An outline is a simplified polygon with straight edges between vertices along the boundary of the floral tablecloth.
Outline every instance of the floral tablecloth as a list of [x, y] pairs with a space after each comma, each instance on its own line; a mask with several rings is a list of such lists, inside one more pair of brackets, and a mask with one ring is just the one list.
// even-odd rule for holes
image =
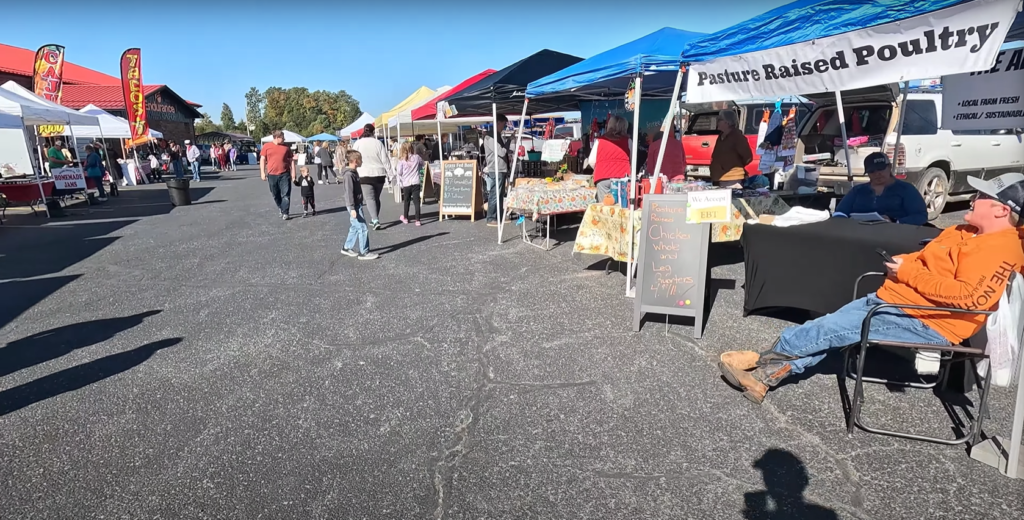
[[[606, 206], [599, 204], [591, 204], [587, 209], [579, 229], [574, 247], [574, 252], [608, 256], [619, 261], [628, 261], [629, 239], [628, 235], [630, 211], [616, 206]], [[735, 242], [741, 238], [744, 223], [749, 219], [755, 219], [761, 215], [782, 215], [790, 209], [784, 201], [772, 194], [732, 199], [733, 208], [730, 223], [712, 223], [711, 228], [711, 242]], [[639, 235], [642, 223], [640, 209], [632, 212], [635, 233], [633, 259], [639, 256]]]
[[586, 211], [587, 207], [594, 202], [597, 189], [583, 186], [571, 181], [565, 182], [534, 184], [512, 188], [506, 198], [504, 207], [513, 210], [532, 216], [560, 214]]
[[637, 210], [632, 211], [616, 206], [608, 206], [594, 203], [588, 207], [579, 228], [574, 247], [574, 252], [607, 256], [621, 262], [628, 261], [629, 239], [628, 241], [629, 219], [633, 219], [634, 232], [637, 234], [634, 241], [634, 253], [632, 258], [637, 258], [639, 251], [639, 232], [641, 225], [641, 212]]

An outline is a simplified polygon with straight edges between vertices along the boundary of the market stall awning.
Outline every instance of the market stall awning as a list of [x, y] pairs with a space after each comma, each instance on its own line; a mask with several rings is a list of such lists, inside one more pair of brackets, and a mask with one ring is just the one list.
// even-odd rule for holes
[[412, 110], [412, 117], [413, 121], [433, 119], [437, 116], [437, 104], [446, 98], [458, 93], [481, 80], [496, 71], [493, 69], [487, 69], [461, 82], [445, 92], [439, 94], [429, 100], [418, 107]]
[[[3, 111], [24, 117], [27, 124], [67, 123], [75, 125], [98, 125], [98, 119], [94, 116], [84, 114], [41, 98], [13, 81], [9, 81], [0, 87], [9, 108], [14, 104], [21, 104], [21, 113], [12, 112], [10, 110]], [[40, 109], [45, 109], [48, 115], [44, 117], [45, 121], [41, 123], [29, 122], [30, 118], [43, 115]], [[0, 110], [3, 110], [4, 106], [0, 104]], [[53, 118], [59, 118], [56, 122]], [[26, 117], [26, 113], [31, 114]]]
[[2, 112], [0, 112], [0, 129], [19, 129], [23, 128], [22, 120], [18, 116]]
[[869, 0], [858, 2], [843, 0], [798, 0], [723, 30], [689, 42], [682, 51], [681, 60], [690, 65], [686, 88], [689, 101], [696, 102], [848, 90], [913, 79], [980, 70], [990, 68], [1018, 11], [1020, 0]]
[[[414, 110], [421, 108], [430, 103], [433, 98], [429, 98], [420, 102], [414, 106], [399, 112], [388, 119], [388, 126], [393, 127], [400, 123], [410, 123], [414, 120], [412, 114]], [[438, 88], [435, 92], [435, 95], [443, 95], [451, 90], [452, 87], [447, 85]]]
[[644, 97], [669, 97], [679, 68], [679, 56], [685, 44], [706, 34], [666, 27], [635, 40], [601, 53], [547, 76], [531, 82], [525, 92], [531, 103], [540, 98], [569, 93], [582, 99], [591, 98], [603, 98], [623, 96], [628, 89], [631, 81], [640, 73], [644, 73], [643, 92]]
[[1024, 39], [1024, 13], [1018, 13], [1006, 37], [1006, 42], [1020, 41]]
[[[284, 138], [284, 142], [293, 143], [301, 142], [305, 142], [306, 138], [294, 132], [286, 130], [283, 130]], [[272, 134], [261, 139], [261, 142], [264, 143], [270, 142], [274, 139]]]
[[367, 112], [363, 112], [354, 122], [337, 132], [337, 135], [341, 138], [345, 138], [351, 136], [351, 138], [358, 138], [362, 131], [362, 129], [366, 124], [374, 122], [374, 117]]
[[[88, 105], [78, 112], [98, 118], [98, 125], [73, 125], [70, 131], [66, 130], [64, 135], [69, 135], [73, 130], [75, 138], [114, 138], [125, 139], [131, 137], [131, 133], [129, 123], [126, 119], [115, 116], [93, 105]], [[163, 137], [163, 133], [149, 128], [150, 137], [159, 139]]]
[[321, 133], [316, 135], [308, 137], [306, 141], [338, 141], [339, 139], [338, 137], [332, 134], [326, 133]]
[[434, 91], [424, 86], [421, 86], [401, 102], [382, 114], [378, 115], [374, 121], [375, 127], [383, 127], [391, 117], [404, 110], [417, 106], [424, 101], [434, 96]]
[[[440, 104], [439, 114], [444, 117], [479, 116], [492, 114], [492, 103], [497, 103], [498, 113], [517, 114], [522, 110], [526, 88], [529, 83], [582, 61], [582, 58], [550, 50], [544, 49], [485, 77], [455, 94], [446, 97]], [[552, 112], [566, 110], [579, 110], [576, 99], [551, 98], [534, 104], [531, 99], [530, 113]]]

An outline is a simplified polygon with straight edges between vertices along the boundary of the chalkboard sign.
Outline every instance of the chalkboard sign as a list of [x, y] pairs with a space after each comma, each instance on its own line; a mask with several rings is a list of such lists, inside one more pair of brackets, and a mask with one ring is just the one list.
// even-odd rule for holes
[[710, 223], [686, 224], [687, 194], [645, 195], [643, 203], [635, 300], [634, 330], [639, 331], [644, 313], [694, 317], [694, 338], [700, 338], [703, 330], [708, 245], [710, 234]]
[[470, 215], [474, 221], [479, 208], [480, 201], [478, 197], [478, 178], [476, 161], [445, 161], [441, 163], [441, 196], [439, 206], [439, 213], [442, 218], [446, 215]]

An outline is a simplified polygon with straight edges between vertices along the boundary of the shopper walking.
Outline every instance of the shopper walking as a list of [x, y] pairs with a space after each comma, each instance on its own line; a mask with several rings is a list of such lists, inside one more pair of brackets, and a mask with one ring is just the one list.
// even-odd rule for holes
[[377, 231], [381, 226], [379, 218], [380, 205], [380, 196], [383, 190], [386, 179], [392, 176], [391, 161], [387, 149], [375, 136], [375, 128], [373, 124], [366, 124], [363, 129], [362, 135], [352, 146], [352, 150], [361, 153], [361, 165], [358, 169], [359, 181], [362, 189], [364, 201], [368, 211], [372, 227]]
[[85, 175], [94, 181], [98, 194], [98, 200], [102, 202], [107, 200], [106, 193], [103, 184], [104, 169], [100, 155], [91, 144], [85, 146], [86, 159], [85, 160]]
[[350, 228], [341, 253], [347, 256], [355, 257], [361, 260], [370, 260], [378, 258], [378, 254], [369, 252], [369, 238], [367, 225], [362, 210], [364, 192], [359, 182], [359, 175], [356, 170], [362, 165], [361, 154], [357, 151], [351, 150], [346, 153], [347, 164], [342, 173], [342, 180], [345, 203], [350, 215]]
[[331, 157], [331, 148], [329, 148], [325, 140], [321, 145], [321, 149], [316, 153], [316, 157], [321, 163], [321, 170], [324, 174], [324, 182], [331, 184], [331, 177], [334, 177], [334, 182], [338, 183], [338, 173], [334, 171], [334, 161]]
[[486, 217], [486, 226], [498, 227], [498, 204], [499, 198], [503, 199], [506, 191], [504, 185], [508, 176], [509, 166], [509, 144], [507, 140], [501, 133], [508, 121], [507, 117], [502, 114], [498, 114], [496, 123], [498, 128], [498, 139], [497, 144], [491, 132], [486, 133], [483, 140], [483, 148], [485, 156], [484, 176], [488, 197]]
[[184, 142], [186, 146], [186, 158], [190, 166], [192, 173], [192, 180], [195, 182], [200, 182], [201, 154], [201, 150], [189, 140], [185, 140]]
[[423, 159], [416, 153], [412, 143], [405, 143], [400, 148], [396, 176], [396, 182], [401, 191], [403, 203], [403, 214], [400, 218], [402, 223], [409, 223], [409, 213], [410, 201], [415, 207], [415, 225], [420, 227], [421, 191], [421, 181], [419, 173], [424, 164]]
[[283, 220], [288, 220], [289, 216], [291, 187], [297, 176], [292, 152], [290, 148], [284, 144], [284, 133], [279, 129], [273, 133], [273, 140], [262, 147], [260, 155], [260, 163], [261, 179], [267, 181], [276, 206], [278, 207]]
[[211, 143], [209, 151], [209, 158], [211, 163], [211, 167], [213, 171], [219, 171], [217, 157], [217, 150], [219, 146], [217, 143]]
[[227, 161], [227, 154], [225, 148], [226, 145], [221, 145], [216, 148], [217, 155], [217, 159], [221, 170], [226, 171], [228, 170]]
[[176, 179], [182, 179], [184, 176], [184, 171], [182, 161], [182, 150], [175, 140], [169, 141], [170, 149], [169, 153], [170, 165]]
[[237, 154], [237, 150], [231, 142], [224, 143], [227, 148], [227, 152], [228, 164], [231, 171], [237, 171], [236, 166]]

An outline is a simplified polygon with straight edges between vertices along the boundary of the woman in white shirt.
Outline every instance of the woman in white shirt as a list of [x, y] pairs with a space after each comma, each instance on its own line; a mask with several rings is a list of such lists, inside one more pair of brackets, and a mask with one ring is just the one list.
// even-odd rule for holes
[[380, 229], [379, 213], [380, 207], [380, 196], [383, 190], [386, 179], [393, 176], [391, 160], [387, 148], [375, 137], [375, 128], [373, 124], [368, 124], [363, 127], [361, 137], [354, 142], [351, 147], [362, 155], [362, 165], [357, 170], [364, 199], [371, 224], [375, 230]]

